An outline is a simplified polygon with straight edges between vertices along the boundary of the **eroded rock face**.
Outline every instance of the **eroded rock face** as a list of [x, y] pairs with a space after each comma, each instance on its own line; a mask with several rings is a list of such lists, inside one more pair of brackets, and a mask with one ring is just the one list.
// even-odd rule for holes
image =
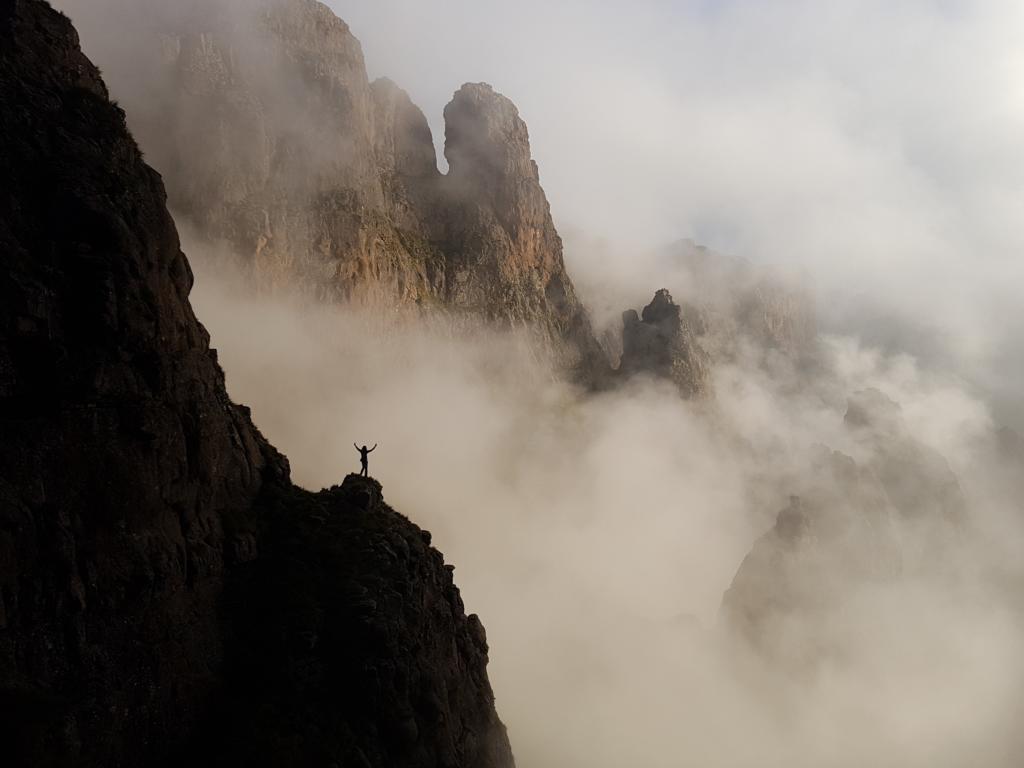
[[[315, 0], [264, 0], [249, 4], [221, 0], [184, 12], [155, 12], [132, 55], [147, 62], [147, 88], [140, 90], [131, 82], [113, 84], [143, 147], [167, 179], [172, 208], [182, 212], [204, 238], [225, 243], [244, 261], [263, 290], [299, 290], [329, 301], [357, 302], [394, 313], [428, 313], [528, 330], [540, 346], [565, 365], [606, 366], [563, 263], [562, 249], [530, 150], [527, 130], [514, 105], [486, 84], [463, 85], [445, 110], [448, 175], [439, 173], [431, 132], [421, 110], [391, 81], [368, 82], [361, 47], [344, 22]], [[97, 33], [99, 59], [116, 56], [107, 36]], [[153, 4], [136, 0], [103, 0], [112, 6]]]
[[671, 380], [685, 398], [709, 394], [710, 389], [709, 374], [709, 362], [706, 354], [697, 341], [692, 320], [674, 300], [666, 289], [657, 290], [653, 299], [638, 316], [635, 310], [627, 310], [623, 315], [623, 351], [618, 372], [620, 377], [629, 377], [640, 373]]
[[[0, 3], [0, 389], [0, 754], [5, 765], [145, 765], [209, 763], [289, 764], [509, 766], [512, 760], [486, 675], [486, 644], [478, 620], [465, 616], [449, 572], [423, 532], [382, 504], [379, 487], [365, 480], [316, 496], [290, 486], [287, 462], [262, 438], [245, 409], [230, 402], [214, 352], [187, 301], [193, 277], [167, 210], [161, 178], [144, 163], [96, 69], [81, 53], [71, 23], [39, 0]], [[313, 668], [327, 677], [314, 684], [302, 675]]]

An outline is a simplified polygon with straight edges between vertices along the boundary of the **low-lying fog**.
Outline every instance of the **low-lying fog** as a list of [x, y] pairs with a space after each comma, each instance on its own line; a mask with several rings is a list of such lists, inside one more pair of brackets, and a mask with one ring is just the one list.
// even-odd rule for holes
[[[185, 243], [198, 275], [192, 299], [220, 354], [232, 398], [250, 405], [259, 428], [290, 458], [296, 482], [313, 489], [336, 483], [359, 465], [352, 443], [380, 443], [369, 464], [391, 504], [434, 533], [434, 542], [453, 564], [469, 611], [481, 614], [491, 645], [491, 677], [520, 765], [539, 768], [651, 766], [1013, 766], [1024, 745], [1017, 728], [1022, 709], [1021, 612], [1021, 512], [991, 462], [992, 424], [986, 407], [949, 381], [925, 375], [909, 357], [887, 357], [846, 337], [825, 340], [829, 374], [793, 394], [791, 388], [742, 363], [717, 371], [715, 412], [689, 407], [671, 387], [641, 381], [615, 393], [587, 397], [563, 383], [514, 338], [482, 331], [476, 339], [455, 339], [442, 328], [398, 326], [358, 311], [245, 295], [244, 279], [211, 265], [201, 245]], [[764, 643], [798, 648], [806, 636], [829, 637], [838, 651], [799, 665], [775, 663], [745, 648], [717, 618], [721, 597], [747, 552], [807, 477], [815, 443], [858, 454], [843, 425], [847, 394], [874, 385], [900, 402], [911, 433], [946, 456], [961, 477], [976, 532], [965, 538], [949, 568], [924, 568], [888, 584], [855, 587], [821, 627], [797, 618]]]

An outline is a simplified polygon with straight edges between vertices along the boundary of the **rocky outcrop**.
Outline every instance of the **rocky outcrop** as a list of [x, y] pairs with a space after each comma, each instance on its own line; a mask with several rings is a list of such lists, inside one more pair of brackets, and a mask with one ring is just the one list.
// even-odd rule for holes
[[757, 541], [743, 561], [722, 601], [722, 620], [763, 651], [800, 664], [835, 650], [835, 638], [827, 636], [827, 618], [831, 612], [841, 612], [850, 595], [867, 585], [882, 583], [898, 577], [902, 569], [902, 554], [898, 535], [893, 525], [893, 509], [878, 479], [849, 456], [822, 448], [800, 492], [779, 512], [774, 526]]
[[783, 359], [800, 368], [813, 367], [817, 356], [817, 325], [814, 301], [796, 280], [789, 279], [769, 268], [756, 266], [748, 261], [716, 252], [688, 241], [681, 241], [669, 248], [664, 256], [667, 271], [681, 270], [681, 299], [695, 318], [694, 326], [701, 344], [716, 361], [734, 360], [742, 354], [753, 355], [772, 366]]
[[189, 758], [211, 765], [274, 765], [446, 766], [512, 767], [505, 729], [495, 714], [486, 671], [488, 647], [483, 627], [475, 614], [467, 617], [450, 567], [430, 545], [431, 536], [385, 505], [378, 482], [350, 474], [340, 486], [314, 494], [276, 487], [259, 500], [266, 524], [260, 555], [232, 584], [228, 597], [231, 633], [226, 652], [227, 685], [215, 708], [216, 733], [202, 735]]
[[690, 398], [708, 394], [710, 390], [708, 357], [697, 341], [693, 321], [673, 299], [666, 289], [657, 290], [652, 302], [647, 305], [639, 316], [634, 309], [623, 312], [623, 349], [618, 374], [621, 379], [644, 374], [669, 380], [674, 383], [684, 397]]
[[[445, 110], [448, 174], [439, 173], [431, 132], [421, 111], [389, 80], [368, 81], [361, 48], [345, 23], [316, 0], [263, 0], [250, 4], [219, 0], [177, 13], [153, 12], [157, 22], [144, 24], [139, 41], [111, 43], [109, 35], [96, 34], [98, 57], [114, 61], [117, 45], [131, 46], [133, 60], [147, 61], [148, 88], [114, 83], [114, 92], [126, 105], [130, 122], [157, 169], [165, 173], [171, 202], [206, 239], [229, 244], [264, 290], [298, 290], [326, 300], [366, 304], [391, 314], [440, 314], [454, 322], [523, 328], [564, 366], [607, 367], [563, 263], [562, 249], [530, 150], [527, 130], [513, 103], [484, 84], [462, 86]], [[152, 6], [135, 0], [105, 0], [112, 5]]]
[[942, 573], [967, 522], [966, 504], [956, 477], [942, 456], [913, 438], [904, 424], [899, 405], [878, 390], [865, 390], [851, 396], [845, 421], [861, 460], [823, 448], [790, 506], [780, 511], [772, 529], [759, 539], [741, 565], [722, 603], [723, 618], [760, 649], [800, 661], [841, 648], [842, 640], [827, 636], [828, 614], [840, 613], [857, 592], [871, 585], [891, 582], [904, 575]]
[[349, 479], [344, 486], [315, 496], [290, 486], [287, 462], [259, 435], [246, 409], [230, 402], [215, 355], [187, 300], [193, 277], [167, 210], [161, 178], [144, 163], [97, 71], [80, 51], [70, 23], [39, 0], [0, 2], [0, 364], [0, 710], [0, 753], [5, 765], [139, 765], [188, 764], [509, 766], [512, 760], [486, 675], [486, 642], [478, 620], [465, 615], [450, 573], [424, 532], [385, 506], [375, 482]]
[[464, 85], [445, 109], [446, 130], [445, 155], [450, 165], [444, 188], [449, 203], [441, 243], [449, 264], [449, 300], [455, 307], [476, 308], [495, 317], [503, 316], [513, 324], [540, 324], [549, 339], [567, 340], [583, 362], [598, 369], [604, 365], [603, 355], [592, 332], [588, 316], [577, 297], [564, 265], [561, 240], [555, 229], [546, 197], [541, 187], [536, 163], [532, 160], [527, 129], [513, 103], [486, 84]]
[[661, 265], [668, 279], [677, 287], [678, 305], [666, 289], [661, 289], [640, 317], [634, 310], [624, 311], [622, 333], [601, 336], [610, 358], [619, 360], [619, 380], [645, 371], [675, 381], [686, 398], [711, 394], [711, 374], [714, 366], [733, 364], [761, 366], [780, 384], [805, 385], [821, 370], [814, 305], [809, 295], [795, 282], [770, 269], [757, 267], [745, 260], [720, 254], [686, 240], [674, 244], [660, 252]]

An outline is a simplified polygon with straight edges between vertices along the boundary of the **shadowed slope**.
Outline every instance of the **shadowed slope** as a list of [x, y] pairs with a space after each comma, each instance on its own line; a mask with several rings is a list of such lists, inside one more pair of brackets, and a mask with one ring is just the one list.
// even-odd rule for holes
[[[477, 619], [465, 616], [449, 572], [420, 530], [382, 504], [379, 487], [367, 481], [318, 496], [291, 487], [286, 462], [253, 428], [247, 409], [230, 403], [214, 352], [187, 302], [192, 278], [166, 206], [162, 180], [145, 163], [69, 22], [38, 0], [3, 0], [0, 4], [0, 357], [0, 710], [0, 754], [7, 765], [157, 765], [179, 761], [284, 764], [507, 766], [512, 760], [486, 675], [486, 646]], [[323, 628], [314, 652], [326, 676], [313, 687], [295, 682], [310, 628], [302, 607], [310, 605]], [[367, 639], [366, 599], [357, 584], [373, 597], [380, 632]], [[407, 555], [400, 564], [391, 557], [396, 548]]]

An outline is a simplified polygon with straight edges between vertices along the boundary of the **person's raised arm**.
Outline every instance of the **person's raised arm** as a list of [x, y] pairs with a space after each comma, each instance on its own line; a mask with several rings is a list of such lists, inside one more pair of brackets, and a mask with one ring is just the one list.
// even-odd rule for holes
[[353, 443], [354, 448], [358, 451], [360, 451], [360, 450], [359, 446], [355, 443]]
[[367, 452], [371, 452], [377, 448], [377, 444], [376, 444]]

